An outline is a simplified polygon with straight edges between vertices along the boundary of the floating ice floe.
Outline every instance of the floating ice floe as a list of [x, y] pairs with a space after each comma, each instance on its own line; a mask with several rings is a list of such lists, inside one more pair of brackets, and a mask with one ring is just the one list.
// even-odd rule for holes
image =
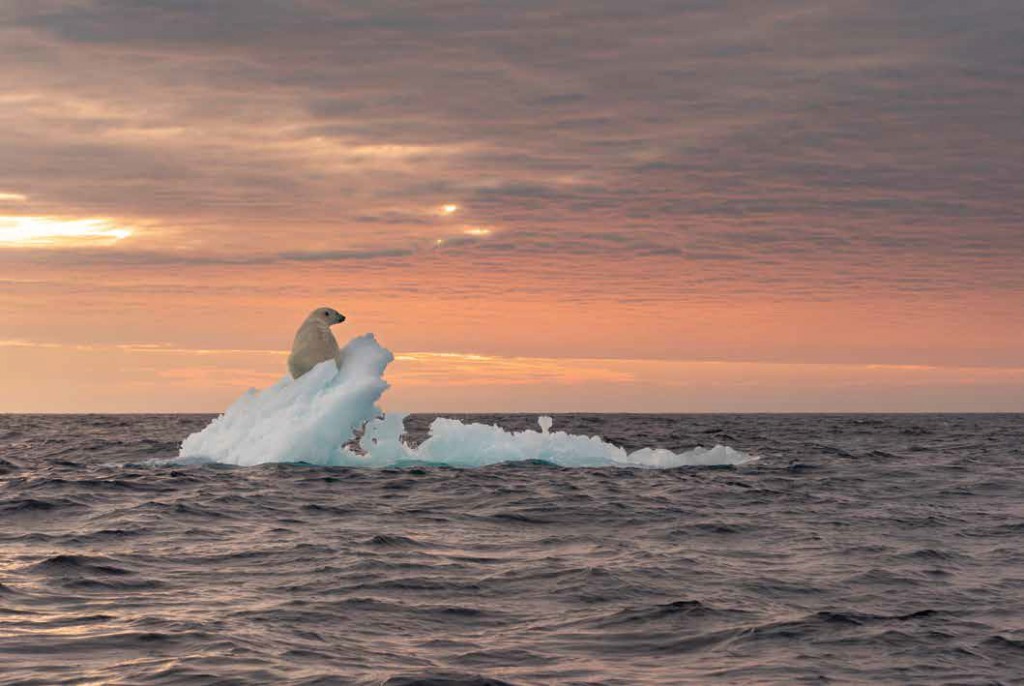
[[[511, 432], [496, 426], [437, 417], [430, 426], [428, 438], [414, 448], [403, 441], [405, 414], [384, 414], [376, 404], [389, 385], [381, 377], [394, 355], [379, 345], [371, 333], [352, 340], [344, 349], [340, 370], [333, 361], [325, 361], [295, 381], [289, 375], [265, 390], [247, 392], [204, 429], [187, 437], [180, 448], [179, 460], [248, 465], [281, 462], [301, 462], [320, 465], [381, 467], [416, 464], [429, 464], [470, 467], [525, 460], [540, 460], [567, 467], [598, 467], [607, 466], [665, 468], [684, 466], [736, 465], [755, 459], [750, 455], [722, 445], [677, 453], [663, 449], [645, 448], [629, 453], [597, 436], [584, 436], [551, 430], [551, 417], [540, 417], [538, 430]], [[357, 447], [352, 441], [361, 429]]]

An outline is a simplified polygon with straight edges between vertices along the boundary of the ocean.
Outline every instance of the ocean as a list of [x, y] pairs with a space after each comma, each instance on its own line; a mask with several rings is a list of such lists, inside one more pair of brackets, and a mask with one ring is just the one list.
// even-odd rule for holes
[[[206, 415], [0, 415], [0, 684], [399, 684], [967, 684], [1024, 683], [1024, 415], [554, 415], [555, 429], [596, 436], [630, 451], [649, 446], [678, 451], [721, 443], [759, 458], [736, 466], [660, 468], [562, 467], [536, 459], [464, 469], [429, 464], [380, 469], [277, 463], [245, 467], [173, 462], [183, 439], [210, 423]], [[538, 426], [534, 415], [475, 416], [461, 419], [519, 430]], [[405, 420], [411, 443], [422, 441], [433, 417], [414, 415]]]

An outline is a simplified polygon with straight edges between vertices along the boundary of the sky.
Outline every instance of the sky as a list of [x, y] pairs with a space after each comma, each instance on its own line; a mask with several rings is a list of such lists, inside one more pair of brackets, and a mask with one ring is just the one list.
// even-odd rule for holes
[[330, 304], [349, 318], [334, 329], [340, 342], [369, 331], [395, 353], [384, 408], [409, 411], [851, 412], [874, 411], [1024, 411], [1024, 3], [1016, 0], [720, 0], [533, 2], [258, 0], [0, 0], [0, 412], [217, 412], [250, 387], [264, 388], [282, 376], [294, 331], [310, 309]]

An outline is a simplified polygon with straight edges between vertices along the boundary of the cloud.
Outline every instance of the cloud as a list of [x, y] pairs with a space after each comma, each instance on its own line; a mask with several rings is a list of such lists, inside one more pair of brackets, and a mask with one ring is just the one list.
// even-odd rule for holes
[[[3, 251], [0, 260], [19, 269], [19, 278], [57, 278], [57, 270], [196, 266], [248, 268], [253, 284], [274, 264], [346, 264], [348, 269], [375, 269], [385, 290], [415, 278], [418, 288], [441, 291], [450, 283], [428, 263], [484, 285], [518, 278], [523, 294], [616, 300], [746, 297], [753, 293], [800, 298], [960, 292], [971, 288], [1006, 294], [1023, 290], [1024, 217], [1024, 71], [1018, 58], [1024, 14], [1019, 1], [997, 0], [988, 3], [774, 0], [756, 3], [672, 2], [518, 3], [514, 12], [493, 4], [230, 0], [214, 3], [186, 0], [18, 1], [0, 8], [0, 60], [5, 85], [0, 100], [0, 186], [26, 216], [108, 216], [148, 228], [120, 247], [99, 251]], [[451, 201], [461, 205], [457, 226], [426, 210]], [[497, 227], [485, 241], [462, 235], [461, 226]], [[441, 238], [446, 250], [428, 250]]]
[[43, 262], [50, 266], [65, 265], [82, 267], [87, 266], [163, 267], [184, 266], [260, 266], [298, 262], [328, 262], [382, 261], [403, 258], [416, 254], [419, 250], [412, 248], [290, 251], [262, 254], [220, 254], [96, 248], [84, 247], [63, 248], [24, 248], [0, 252], [0, 264], [36, 264]]

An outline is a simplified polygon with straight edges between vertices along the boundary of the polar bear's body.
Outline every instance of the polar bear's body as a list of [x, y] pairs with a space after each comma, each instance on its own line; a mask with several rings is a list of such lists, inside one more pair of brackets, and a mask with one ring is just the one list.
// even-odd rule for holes
[[332, 308], [322, 307], [313, 311], [302, 324], [296, 333], [288, 360], [289, 371], [294, 380], [299, 378], [321, 362], [334, 359], [340, 368], [341, 362], [338, 343], [330, 329], [331, 325], [345, 321], [345, 317]]

